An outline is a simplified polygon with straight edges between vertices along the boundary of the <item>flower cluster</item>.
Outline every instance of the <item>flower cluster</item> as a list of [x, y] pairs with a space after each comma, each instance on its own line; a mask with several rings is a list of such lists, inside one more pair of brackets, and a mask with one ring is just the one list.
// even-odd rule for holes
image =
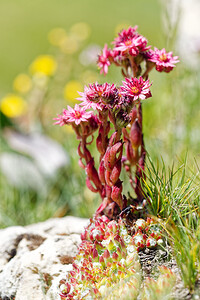
[[153, 51], [150, 46], [147, 45], [148, 42], [146, 38], [137, 32], [137, 26], [133, 27], [129, 27], [126, 31], [125, 29], [120, 32], [117, 37], [113, 42], [114, 47], [111, 49], [108, 48], [107, 43], [104, 47], [102, 53], [98, 58], [98, 64], [101, 73], [107, 74], [109, 66], [113, 63], [118, 66], [121, 66], [127, 73], [128, 67], [134, 68], [137, 74], [141, 73], [140, 65], [143, 60], [147, 61], [146, 62], [146, 72], [143, 74], [147, 75], [149, 71], [149, 64], [151, 61], [154, 65], [150, 67], [150, 69], [155, 66], [157, 71], [162, 72], [162, 71], [167, 72], [171, 71], [179, 61], [177, 56], [173, 57], [171, 52], [167, 53], [165, 49], [159, 50], [156, 47]]
[[[80, 97], [76, 98], [81, 102], [75, 105], [74, 109], [69, 106], [55, 119], [55, 124], [62, 126], [67, 124], [71, 124], [80, 142], [78, 148], [78, 153], [80, 157], [79, 164], [86, 172], [86, 185], [92, 191], [99, 194], [103, 201], [97, 210], [96, 214], [104, 214], [111, 219], [116, 218], [127, 205], [136, 203], [140, 205], [144, 199], [144, 195], [142, 189], [142, 181], [145, 177], [145, 160], [146, 152], [144, 144], [142, 124], [142, 101], [152, 96], [150, 90], [151, 84], [148, 78], [150, 72], [155, 65], [158, 71], [169, 72], [175, 65], [178, 61], [177, 57], [172, 57], [172, 52], [166, 53], [165, 49], [159, 50], [156, 47], [154, 51], [147, 45], [147, 39], [137, 33], [137, 26], [122, 31], [118, 35], [114, 42], [114, 50], [110, 50], [106, 44], [98, 60], [98, 64], [104, 74], [108, 72], [108, 66], [113, 63], [122, 68], [122, 73], [125, 78], [121, 86], [107, 83], [100, 84], [96, 82], [85, 87], [83, 92], [79, 92]], [[131, 185], [135, 194], [135, 202], [128, 198], [123, 193], [123, 183], [120, 177], [122, 168], [124, 168], [128, 176]], [[96, 162], [90, 151], [89, 145], [95, 141], [94, 134], [95, 130], [97, 132], [96, 143], [96, 147], [99, 153], [99, 161]], [[142, 75], [142, 67], [141, 62], [146, 61], [146, 68]]]
[[[140, 219], [135, 222], [134, 226], [136, 233], [133, 237], [129, 235], [122, 219], [118, 222], [114, 221], [110, 221], [107, 217], [104, 216], [91, 219], [89, 224], [81, 236], [82, 242], [79, 248], [79, 252], [72, 265], [74, 269], [68, 273], [66, 281], [62, 281], [60, 286], [61, 292], [61, 299], [82, 299], [83, 297], [86, 299], [102, 299], [103, 296], [106, 299], [114, 299], [108, 296], [110, 290], [116, 285], [118, 286], [118, 297], [130, 294], [134, 300], [137, 296], [139, 287], [141, 283], [141, 275], [139, 259], [137, 252], [144, 247], [139, 247], [135, 236], [145, 230], [146, 234], [144, 234], [147, 241], [151, 237], [153, 233], [157, 234], [156, 230], [157, 226], [151, 219], [143, 220], [145, 219]], [[155, 247], [156, 244], [149, 245], [146, 241], [146, 247]], [[151, 227], [154, 226], [154, 231]]]
[[[100, 84], [96, 82], [85, 87], [83, 92], [79, 92], [80, 105], [76, 104], [74, 109], [70, 107], [55, 119], [55, 124], [62, 125], [71, 124], [80, 142], [78, 147], [79, 165], [85, 170], [87, 187], [92, 191], [100, 194], [102, 202], [81, 237], [82, 241], [77, 255], [73, 264], [73, 268], [67, 275], [67, 279], [61, 282], [60, 291], [61, 299], [126, 299], [130, 298], [137, 299], [141, 282], [141, 268], [139, 262], [138, 252], [146, 248], [152, 248], [163, 244], [162, 229], [150, 218], [144, 219], [138, 218], [139, 213], [144, 212], [145, 202], [142, 183], [145, 179], [145, 159], [146, 153], [143, 136], [142, 101], [151, 97], [149, 73], [155, 67], [157, 71], [170, 72], [178, 61], [178, 57], [173, 57], [171, 52], [167, 53], [165, 49], [159, 50], [156, 47], [153, 51], [147, 44], [147, 39], [141, 35], [137, 33], [137, 26], [120, 32], [114, 42], [113, 51], [106, 44], [97, 61], [102, 73], [106, 74], [111, 63], [120, 67], [125, 78], [121, 86], [106, 83]], [[162, 284], [171, 273], [166, 270], [157, 282], [147, 282], [145, 295], [140, 295], [142, 300], [155, 288], [166, 288]], [[122, 168], [124, 168], [134, 192], [134, 196], [122, 194], [123, 190], [123, 183], [120, 178]], [[96, 147], [99, 153], [99, 162], [95, 161], [90, 150], [90, 146], [95, 140], [94, 134], [96, 130]]]
[[115, 47], [114, 47], [113, 51], [116, 52], [121, 52], [117, 55], [119, 55], [122, 57], [126, 57], [126, 55], [130, 55], [134, 57], [138, 56], [140, 52], [141, 53], [146, 52], [152, 46], [147, 46], [147, 39], [141, 35], [137, 33], [137, 26], [134, 27], [130, 27], [126, 30], [123, 30], [118, 36], [113, 43]]

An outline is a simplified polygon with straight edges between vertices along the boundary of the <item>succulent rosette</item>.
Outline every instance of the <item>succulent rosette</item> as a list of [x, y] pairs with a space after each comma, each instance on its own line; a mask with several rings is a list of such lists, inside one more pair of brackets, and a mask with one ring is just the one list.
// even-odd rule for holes
[[[138, 254], [131, 238], [128, 234], [126, 228], [121, 221], [120, 225], [115, 221], [110, 221], [105, 218], [98, 218], [96, 219], [92, 219], [82, 235], [82, 242], [79, 248], [79, 252], [74, 261], [73, 265], [73, 270], [68, 273], [66, 282], [62, 281], [60, 287], [61, 291], [60, 295], [62, 299], [82, 299], [83, 297], [86, 299], [101, 299], [108, 294], [109, 290], [116, 284], [119, 284], [121, 294], [127, 290], [126, 280], [135, 285], [136, 295], [141, 278], [141, 272]], [[107, 299], [112, 299], [108, 297]]]
[[[82, 242], [79, 247], [79, 252], [72, 265], [73, 269], [67, 275], [67, 279], [61, 282], [60, 292], [61, 299], [103, 299], [116, 299], [107, 295], [113, 290], [115, 286], [119, 287], [118, 291], [119, 295], [131, 293], [134, 298], [138, 295], [138, 289], [141, 283], [141, 268], [139, 260], [138, 252], [145, 248], [156, 248], [158, 238], [159, 226], [151, 219], [147, 217], [147, 220], [139, 219], [134, 223], [132, 228], [135, 232], [134, 236], [130, 236], [122, 218], [117, 221], [110, 221], [106, 216], [91, 218], [89, 224], [85, 229], [81, 236]], [[154, 231], [155, 233], [153, 238]]]

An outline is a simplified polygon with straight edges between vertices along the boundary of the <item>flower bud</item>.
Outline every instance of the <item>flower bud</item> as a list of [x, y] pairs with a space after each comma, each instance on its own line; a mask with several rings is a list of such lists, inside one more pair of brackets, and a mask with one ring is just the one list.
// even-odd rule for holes
[[87, 134], [90, 135], [92, 134], [97, 130], [100, 123], [100, 121], [99, 121], [97, 116], [96, 115], [92, 115], [88, 120], [87, 124], [88, 126]]
[[130, 122], [130, 118], [127, 112], [126, 112], [122, 110], [120, 110], [115, 116], [116, 120], [116, 123], [119, 128], [123, 128], [127, 126]]
[[98, 171], [99, 178], [101, 182], [101, 183], [105, 184], [105, 171], [104, 162], [105, 161], [101, 160]]
[[96, 211], [97, 216], [99, 214], [107, 207], [108, 203], [108, 199], [106, 198], [104, 198], [101, 204], [97, 210]]
[[120, 239], [119, 242], [121, 249], [126, 250], [126, 246], [123, 239]]
[[100, 153], [100, 154], [104, 154], [104, 149], [102, 140], [102, 136], [100, 132], [96, 140], [96, 144], [97, 148]]
[[[118, 142], [111, 147], [110, 152], [110, 157], [111, 161], [110, 162], [112, 167], [114, 166], [114, 162], [117, 162], [115, 161], [121, 159], [123, 150], [123, 143], [120, 141]], [[118, 154], [118, 158], [117, 156]]]
[[86, 184], [87, 186], [92, 192], [97, 193], [98, 191], [98, 190], [94, 188], [89, 178], [87, 176], [86, 180]]
[[130, 138], [131, 144], [133, 148], [137, 148], [141, 145], [142, 141], [142, 134], [140, 125], [137, 119], [133, 122], [133, 123], [131, 127], [130, 134]]
[[106, 195], [109, 200], [111, 197], [112, 189], [113, 188], [107, 185], [106, 186]]
[[93, 178], [94, 166], [94, 159], [92, 158], [87, 164], [85, 170], [87, 174], [90, 179]]
[[114, 166], [111, 172], [110, 176], [110, 180], [111, 180], [113, 184], [115, 184], [119, 178], [121, 171], [121, 160], [118, 160], [116, 164]]
[[110, 177], [111, 173], [107, 170], [105, 172], [105, 176], [106, 184], [111, 187], [113, 186], [113, 184], [111, 180], [110, 181]]
[[130, 114], [131, 120], [131, 124], [134, 122], [137, 117], [137, 108], [138, 107], [134, 106]]
[[[105, 168], [109, 171], [113, 171], [112, 170], [116, 162], [121, 159], [123, 150], [123, 145], [121, 141], [119, 141], [111, 147], [108, 147], [108, 148], [104, 156], [104, 164]], [[117, 156], [118, 154], [118, 158]]]
[[94, 159], [92, 158], [87, 164], [85, 169], [86, 173], [91, 181], [92, 181], [98, 190], [101, 190], [102, 188], [101, 182], [100, 182], [98, 174], [94, 166]]
[[112, 191], [111, 196], [112, 200], [117, 203], [121, 210], [123, 209], [123, 204], [122, 197], [121, 192], [122, 194], [122, 181], [118, 180], [114, 186], [112, 187]]
[[128, 160], [133, 167], [138, 161], [138, 150], [136, 147], [134, 150], [134, 147], [133, 149], [130, 141], [129, 139], [126, 143], [126, 155]]
[[111, 112], [109, 110], [109, 118], [111, 122], [111, 123], [115, 124], [115, 118]]
[[104, 162], [104, 166], [108, 171], [109, 167], [110, 153], [110, 147], [108, 147], [105, 154], [103, 158]]

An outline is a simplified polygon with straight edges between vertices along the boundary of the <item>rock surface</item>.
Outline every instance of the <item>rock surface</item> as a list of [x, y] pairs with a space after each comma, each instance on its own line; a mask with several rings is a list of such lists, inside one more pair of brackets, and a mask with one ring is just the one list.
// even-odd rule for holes
[[7, 300], [11, 299], [20, 300], [59, 300], [58, 290], [59, 280], [66, 277], [66, 272], [72, 269], [71, 263], [77, 252], [77, 247], [81, 241], [80, 234], [88, 223], [88, 219], [84, 219], [68, 216], [64, 218], [50, 219], [44, 222], [30, 225], [24, 227], [20, 226], [10, 227], [0, 230], [0, 300]]

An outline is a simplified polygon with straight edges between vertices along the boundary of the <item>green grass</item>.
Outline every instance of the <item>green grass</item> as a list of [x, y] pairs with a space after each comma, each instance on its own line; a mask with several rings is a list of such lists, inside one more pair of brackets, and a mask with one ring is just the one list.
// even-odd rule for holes
[[195, 214], [192, 210], [188, 218], [181, 218], [178, 222], [174, 223], [171, 222], [167, 227], [170, 234], [172, 248], [173, 250], [173, 254], [176, 260], [178, 266], [181, 272], [181, 276], [185, 286], [193, 293], [195, 289], [195, 286], [199, 278], [200, 272], [199, 274], [200, 268], [200, 233], [199, 214]]
[[200, 203], [199, 194], [199, 172], [192, 174], [188, 175], [189, 172], [186, 172], [186, 164], [181, 165], [178, 169], [172, 168], [166, 168], [164, 162], [160, 163], [157, 161], [156, 167], [150, 158], [149, 158], [147, 162], [146, 173], [146, 178], [143, 183], [143, 190], [147, 199], [150, 204], [150, 213], [162, 219], [172, 219], [174, 222], [179, 221], [179, 214], [181, 214], [181, 217], [185, 217], [192, 212], [195, 212], [198, 208]]
[[83, 171], [81, 174], [78, 167], [72, 162], [72, 165], [60, 170], [55, 179], [51, 180], [45, 182], [44, 193], [32, 190], [25, 186], [20, 188], [18, 187], [13, 187], [2, 175], [1, 178], [0, 193], [1, 197], [0, 208], [0, 228], [4, 227], [17, 225], [25, 225], [36, 222], [43, 221], [51, 217], [61, 217], [65, 215], [71, 215], [85, 217], [87, 218], [92, 216], [94, 212], [100, 204], [100, 199], [91, 193], [85, 186], [85, 177]]
[[200, 208], [199, 172], [191, 173], [187, 168], [185, 164], [180, 167], [175, 171], [174, 168], [167, 170], [164, 163], [154, 166], [153, 162], [149, 159], [147, 166], [146, 179], [143, 183], [143, 189], [148, 200], [148, 210], [150, 214], [157, 217], [159, 222], [167, 234], [172, 250], [172, 254], [180, 270], [181, 277], [184, 283], [185, 287], [189, 289], [192, 294], [197, 292], [196, 288], [196, 284], [199, 278], [200, 273]]
[[161, 74], [160, 78], [155, 78], [152, 87], [153, 99], [144, 104], [144, 128], [146, 147], [153, 160], [159, 157], [163, 159], [168, 166], [169, 166], [175, 163], [180, 165], [187, 153], [191, 168], [194, 164], [194, 160], [195, 158], [199, 166], [200, 161], [199, 156], [200, 141], [199, 136], [199, 111], [200, 106], [199, 102], [200, 90], [198, 82], [199, 82], [199, 73], [192, 70], [188, 70], [184, 65], [180, 63], [174, 72], [169, 74]]

